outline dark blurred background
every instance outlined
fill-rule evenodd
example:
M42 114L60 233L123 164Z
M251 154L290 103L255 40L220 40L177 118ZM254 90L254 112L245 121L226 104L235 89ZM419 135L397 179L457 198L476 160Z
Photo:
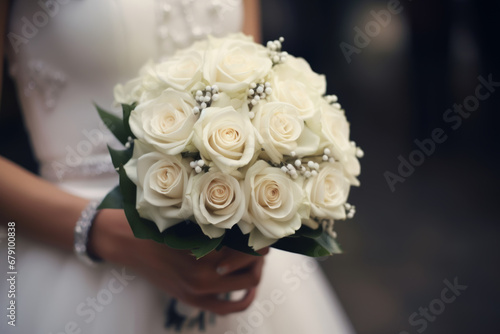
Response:
M307 59L315 71L326 74L329 94L337 94L351 124L351 137L366 151L362 162L361 187L351 191L350 201L358 207L354 220L336 223L336 228L345 253L322 262L326 272L357 332L361 334L450 333L500 333L498 317L500 313L500 254L498 250L500 231L498 212L500 177L499 141L500 86L498 19L500 11L498 1L441 1L419 0L390 1L264 0L262 4L263 41L285 36L284 50ZM12 85L7 83L4 89L0 119L0 153L35 171L37 166L30 155L19 155L29 147L19 115L3 111L16 109ZM447 139L444 143L436 143L433 154L423 155L414 140L429 142L436 128L441 128ZM468 287L452 302L443 304L441 294L446 285L444 280ZM397 172L402 159L418 164L403 177ZM490 93L483 100L476 98L478 84L481 96ZM392 190L386 175L392 175Z
M498 211L499 189L499 134L500 90L481 101L475 98L480 76L500 83L499 27L500 10L498 1L336 1L264 0L262 9L265 40L285 36L284 50L308 60L315 71L326 74L328 94L337 94L351 124L351 136L364 150L360 188L351 190L350 201L358 207L354 220L336 223L336 228L345 253L322 263L358 333L383 334L396 333L499 333L500 259L498 249L500 230ZM432 138L432 131L440 127L448 138L444 143L436 144L435 151L420 162L415 142ZM403 182L395 181L393 192L384 175L388 171L398 176L399 156L408 161L411 154L415 163L419 164ZM454 284L455 277L459 285L466 285L467 289L450 304L439 302L446 280ZM453 111L466 102L462 114ZM488 92L482 87L480 94Z

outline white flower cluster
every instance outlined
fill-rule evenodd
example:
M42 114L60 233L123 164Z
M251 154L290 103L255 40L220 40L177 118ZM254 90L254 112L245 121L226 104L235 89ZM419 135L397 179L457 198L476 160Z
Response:
M281 52L281 40L268 43L267 47L254 43L250 37L238 33L224 38L211 37L177 53L167 60L156 64L149 63L141 71L139 77L115 88L115 98L118 103L137 103L129 119L130 128L136 137L133 155L125 167L127 175L137 186L137 209L141 217L154 221L161 231L184 220L195 220L207 236L217 239L236 224L249 238L249 245L257 250L293 234L304 225L316 229L323 225L326 232L333 236L333 220L351 218L355 211L347 202L350 186L359 184L357 177L360 173L358 158L363 152L350 141L349 126L343 110L335 97L325 97L326 83L324 76L313 72L305 60Z
M282 51L282 42L283 44L285 38L281 37L277 40L267 42L267 47L270 58L272 60L273 64L279 64L284 62L287 58L288 54L286 51Z
M264 82L264 80L263 79L261 83L251 83L248 92L249 108L250 110L259 103L260 100L265 99L272 94L272 90L271 85L269 82ZM254 117L254 113L250 111L250 118L253 119Z
M210 106L213 101L217 101L219 97L219 94L218 87L215 85L211 86L207 86L204 90L197 90L195 94L195 99L198 103L200 105L193 108L193 112L196 116L197 115L205 109Z

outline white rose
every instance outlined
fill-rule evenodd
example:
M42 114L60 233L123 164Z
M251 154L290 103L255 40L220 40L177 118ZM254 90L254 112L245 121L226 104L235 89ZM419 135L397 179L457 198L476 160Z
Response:
M182 152L190 142L193 134L192 129L196 121L196 117L192 111L195 104L194 98L188 94L175 91L171 89L168 89L155 99L139 104L132 112L129 120L130 128L136 137L154 146L160 151L170 155L174 155Z
M171 88L181 91L190 91L194 84L201 81L203 58L199 52L191 50L177 57L170 58L158 64L155 68L155 73L157 77L164 85L164 89Z
M277 101L291 104L299 110L300 116L305 120L313 119L317 113L317 106L321 98L320 94L318 92L314 91L303 82L296 79L288 75L283 75L279 71L275 71L272 81L272 93L270 97L271 101Z
M345 174L348 178L352 185L360 185L356 177L360 174L360 165L356 155L356 147L349 141L350 133L350 125L346 119L344 111L330 104L323 100L320 104L319 110L320 116L310 122L311 129L317 133L320 133L322 137L320 147L330 149L335 159L343 165Z
M320 109L322 128L322 135L333 145L334 153L337 159L343 160L344 154L350 149L351 145L349 140L350 134L350 126L343 111L326 102L321 104Z
M244 94L250 83L257 81L265 77L271 71L272 63L267 54L266 48L246 38L236 38L222 39L210 38L208 50L206 54L203 72L204 79L211 85L217 85L221 91L231 94L242 93Z
M247 115L241 111L236 111L231 105L223 108L211 107L206 109L202 112L201 116L194 126L194 133L193 142L203 159L210 162L224 172L231 172L248 164L254 156L256 149L255 136L254 129Z
M115 86L114 91L115 104L120 104L122 103L131 104L135 102L139 103L147 101L159 96L166 87L156 76L154 70L156 65L152 60L143 65L139 72L139 76L131 80L124 84L119 84Z
M137 196L136 207L141 217L153 221L158 227L160 232L192 216L192 208L190 200L185 198L185 194L188 187L189 178L188 171L192 170L187 163L183 161L180 155L170 156L154 151L152 153L152 147L137 140L136 139L134 147L134 152L132 157L124 167L127 175L137 187Z
M308 123L312 130L316 133L320 134L321 138L321 142L320 146L323 148L329 148L332 152L335 159L345 161L345 157L351 146L349 139L350 127L343 111L330 104L323 100L319 106L319 117L311 120Z
M213 107L222 108L229 106L232 106L234 109L247 114L248 115L249 110L248 103L247 99L236 98L232 98L227 94L223 92L220 92L222 93L218 93L219 97L216 101L212 101L211 105L209 106Z
M361 168L358 158L356 156L356 147L351 145L351 148L345 156L344 160L342 163L344 168L344 172L346 176L349 180L351 184L355 186L359 186L361 184L357 178L360 174Z
M305 189L309 199L311 207L311 216L321 218L346 219L345 209L343 205L347 200L350 188L349 180L344 176L342 164L325 162L320 165L320 169L318 174L306 180L304 189Z
M297 58L288 54L286 61L281 64L277 65L274 69L275 73L276 73L285 80L290 79L294 79L298 80L302 82L313 91L320 96L324 95L326 92L326 81L325 76L315 73L311 68L308 62L302 58Z
M247 171L244 183L245 195L247 202L247 213L244 219L246 221L239 226L245 234L250 230L250 245L257 249L264 247L284 237L294 234L302 226L302 219L309 219L309 208L300 184L294 181L287 175L278 168L272 167L264 161L259 160L252 166Z
M193 211L195 219L202 229L205 234L211 238L216 238L222 236L226 229L230 229L240 221L246 209L244 195L239 181L230 175L217 171L197 175L193 179L190 196L193 206Z
M283 159L283 155L289 155L293 150L298 156L302 156L314 154L318 149L319 141L319 137L315 134L305 125L303 120L300 116L299 110L291 104L278 102L271 102L269 103L261 103L254 109L255 113L255 117L252 122L260 136L261 145L264 149L263 154L276 163L280 163Z
M114 87L114 102L116 106L123 104L131 104L135 102L139 102L141 98L143 91L141 83L142 83L142 78L138 77L131 80L124 84L119 84Z

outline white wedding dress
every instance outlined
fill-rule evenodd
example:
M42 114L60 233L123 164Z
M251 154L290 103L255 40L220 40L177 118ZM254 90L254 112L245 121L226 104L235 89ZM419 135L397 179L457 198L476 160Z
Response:
M9 53L11 73L16 82L20 101L34 151L39 162L41 175L66 191L90 199L100 199L119 182L107 154L106 143L114 141L98 117L92 102L113 110L112 86L135 75L141 65L148 60L166 56L209 33L219 35L240 30L243 16L241 1L231 0L106 0L61 0L45 1L15 0L11 13L7 48ZM2 311L0 333L45 334L74 333L91 334L150 334L175 332L164 327L167 296L129 270L109 265L91 268L79 262L74 256L18 236L16 250L17 277L16 306L16 327L8 325L6 315L8 287L4 277L0 286L0 303ZM272 250L268 255L257 299L247 311L223 317L217 317L215 325L209 325L205 333L229 334L234 333L300 334L311 333L317 334L352 333L352 328L316 262L303 256ZM0 269L7 271L6 242L0 244Z

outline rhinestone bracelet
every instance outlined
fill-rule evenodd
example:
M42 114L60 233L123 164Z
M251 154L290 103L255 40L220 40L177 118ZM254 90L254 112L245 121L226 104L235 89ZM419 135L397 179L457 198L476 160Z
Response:
M93 266L102 261L102 260L93 256L88 253L88 248L89 234L93 224L94 219L97 213L97 208L100 202L99 200L94 200L89 202L85 209L82 211L81 215L76 224L74 232L74 250L77 256L81 261L90 266Z

